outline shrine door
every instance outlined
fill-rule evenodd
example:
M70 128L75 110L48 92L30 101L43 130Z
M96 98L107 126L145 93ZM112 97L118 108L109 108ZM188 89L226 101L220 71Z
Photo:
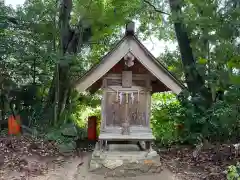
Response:
M145 91L141 90L126 90L122 89L114 90L114 88L111 88L113 89L107 91L105 98L106 98L105 103L105 112L106 116L105 123L105 127L121 127L124 122L129 122L130 126L135 126L139 127L140 126L144 127L147 126L148 122L147 117L148 104L147 99L147 94Z

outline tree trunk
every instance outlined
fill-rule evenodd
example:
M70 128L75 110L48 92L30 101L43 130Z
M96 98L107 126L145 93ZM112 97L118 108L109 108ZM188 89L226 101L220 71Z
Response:
M185 77L188 88L192 96L197 96L195 95L200 94L207 102L211 103L211 94L205 86L205 84L204 80L200 75L197 70L195 60L193 55L193 51L190 44L190 40L184 23L182 18L179 17L179 14L181 14L181 5L182 1L180 0L169 0L171 10L173 15L178 15L177 19L175 20L174 21L174 26L179 46L185 73Z
M62 0L60 4L59 22L60 34L60 42L59 53L61 57L59 61L56 65L55 71L51 86L49 91L48 106L54 102L55 107L54 114L54 124L56 124L59 119L62 115L66 106L67 100L69 98L71 90L71 85L69 77L70 77L70 66L66 59L66 56L73 55L77 54L77 50L81 47L84 42L88 40L91 36L91 29L88 27L83 27L81 19L77 29L71 29L70 25L70 21L71 17L70 14L72 10L72 0Z
M5 121L5 106L4 97L0 89L0 98L1 100L0 101L1 115L0 121L3 121L1 122ZM0 122L0 131L2 129L2 125Z
M54 88L55 92L54 90L54 112L53 116L54 120L54 127L57 124L58 120L58 109L59 105L58 107L59 101L59 66L57 63L56 68L55 77L53 81L54 86L55 84Z

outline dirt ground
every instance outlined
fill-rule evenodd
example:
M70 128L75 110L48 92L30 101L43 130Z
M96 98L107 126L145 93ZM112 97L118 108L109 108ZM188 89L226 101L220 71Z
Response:
M149 178L149 180L155 180L153 179L164 180L176 180L175 175L166 169L165 169L159 174L155 174L151 176L135 176L139 175L138 172L134 172L130 177L124 172L123 174L127 177L116 177L114 170L108 170L108 174L104 172L100 175L93 174L88 171L91 154L90 152L81 153L77 155L75 151L67 155L61 154L51 142L46 142L39 139L34 139L30 137L22 136L17 137L0 137L0 180L82 180L121 179L140 179L138 180Z
M89 158L91 157L91 153L88 153L84 154L83 158L77 157L59 157L56 159L47 158L40 161L37 157L33 158L34 157L28 158L29 163L36 161L39 163L47 164L48 167L47 172L46 170L44 174L35 175L35 178L32 174L30 177L25 173L27 172L22 173L18 172L8 172L4 178L3 176L4 180L105 180L103 179L113 180L118 179L131 180L135 179L142 180L148 179L149 180L180 180L180 179L176 177L177 176L169 171L170 170L165 169L160 173L159 174L147 175L131 177L117 177L111 174L111 175L106 174L104 175L97 175L93 173L88 172L88 168Z
M124 171L123 173L116 175L117 170L112 170L108 169L106 174L104 170L100 174L89 173L89 163L92 153L88 152L83 152L77 156L76 152L73 152L67 155L62 155L51 142L46 142L39 139L34 139L30 137L22 136L17 137L4 137L0 138L0 180L83 180L124 179L137 179L142 180L147 178L150 180L158 179L159 180L177 180L174 174L170 172L167 168L162 170L160 173L156 173L150 176L145 174L144 176L139 175L139 172L134 172L130 174ZM124 177L121 176L124 174Z
M131 179L146 180L144 179L153 180L225 180L226 178L225 171L228 165L235 164L240 160L240 156L231 150L230 146L226 144L217 147L214 145L206 149L201 150L197 158L197 159L192 156L194 149L188 146L172 147L168 149L159 148L159 163L160 161L162 171L149 175L135 171L132 174L124 170L119 173L118 174L117 169L111 170L108 169L108 173L102 173L102 175L97 175L89 172L88 169L91 153L83 153L79 157L75 151L67 155L62 155L52 142L47 142L40 139L35 139L24 136L19 137L0 137L0 180L98 180L109 179L107 180L122 179L129 180Z

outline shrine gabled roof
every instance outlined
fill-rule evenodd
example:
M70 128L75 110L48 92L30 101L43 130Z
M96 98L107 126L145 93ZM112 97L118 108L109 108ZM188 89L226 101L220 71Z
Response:
M114 47L110 52L103 56L99 63L94 66L78 80L75 84L75 88L80 92L82 92L86 90L97 81L101 78L116 64L126 55L130 53L145 67L159 80L164 84L172 91L178 95L185 87L171 72L167 70L168 69L154 57L138 39L135 35L125 35Z

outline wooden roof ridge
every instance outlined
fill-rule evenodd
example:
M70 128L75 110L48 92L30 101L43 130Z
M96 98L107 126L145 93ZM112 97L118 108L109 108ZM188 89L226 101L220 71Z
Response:
M150 51L144 46L138 38L134 35L125 34L113 47L108 53L104 55L98 63L94 65L86 72L74 83L74 87L77 88L78 84L82 82L86 78L98 68L99 66L107 61L109 56L111 56L114 51L126 40L129 38L135 41L140 47L147 56L149 56L149 59L159 68L164 71L165 74L171 79L180 87L183 89L185 89L186 88L182 82L178 79L176 78L174 74L169 71L158 59L154 57ZM95 82L100 78L102 77L98 77L98 78ZM131 51L132 50L128 51L131 52ZM120 59L119 60L120 62Z
M166 72L164 73L166 73L173 79L174 79L175 82L184 89L186 88L184 84L177 78L176 77L175 75L166 68L164 64L163 64L155 57L153 55L142 43L135 35L133 37L134 39L141 47L146 53L146 54L150 56L150 57L153 61L158 66Z
M114 50L118 48L121 43L127 38L125 35L124 37L117 41L117 43L115 43L108 53L107 53L103 56L101 57L99 62L93 65L92 66L88 71L87 71L79 78L78 79L74 84L74 87L80 82L89 74L92 72L103 63L106 61L106 57L110 56Z

